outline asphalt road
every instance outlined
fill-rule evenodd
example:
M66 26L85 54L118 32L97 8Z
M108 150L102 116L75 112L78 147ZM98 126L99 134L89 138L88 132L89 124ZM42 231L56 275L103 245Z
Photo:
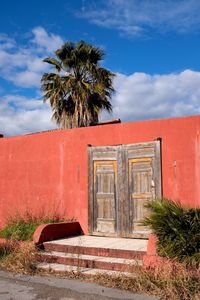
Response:
M43 276L37 276L15 275L11 273L0 271L0 300L29 300L42 299L55 300L59 299L64 300L97 300L114 300L118 299L129 300L157 300L159 298L142 295L138 295L127 292L109 288L105 288L96 284L84 282L78 281L80 280L62 279L56 278L52 276L45 277Z

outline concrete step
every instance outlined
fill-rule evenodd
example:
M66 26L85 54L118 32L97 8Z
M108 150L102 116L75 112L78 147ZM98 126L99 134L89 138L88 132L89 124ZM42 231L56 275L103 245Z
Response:
M78 236L80 237L75 237L54 241L49 242L45 242L43 245L46 251L52 251L70 253L87 255L100 256L111 257L115 257L127 259L138 259L142 260L142 259L146 252L147 246L147 240L132 239L118 238L111 238L88 236Z
M77 273L87 276L92 276L96 275L103 274L111 276L119 276L123 275L131 277L135 277L137 275L136 274L128 272L122 272L110 270L106 270L91 268L87 268L74 266L62 264L53 263L49 263L43 262L44 263L39 263L37 267L40 270L51 272L52 271L58 273L69 273L73 272L75 274L79 274Z
M40 262L57 263L66 265L70 265L80 267L93 268L98 269L111 270L127 272L132 272L136 270L138 268L142 266L142 260L134 259L127 259L116 257L112 257L98 256L81 254L50 251L52 252L42 252L38 254L38 259Z
M39 269L42 265L44 269L53 268L54 271L72 271L77 270L88 274L96 274L97 270L100 272L119 272L132 273L142 267L143 261L143 257L146 253L147 247L147 240L140 239L113 238L92 236L78 236L74 237L70 237L65 239L48 242L43 243L44 252L38 252Z

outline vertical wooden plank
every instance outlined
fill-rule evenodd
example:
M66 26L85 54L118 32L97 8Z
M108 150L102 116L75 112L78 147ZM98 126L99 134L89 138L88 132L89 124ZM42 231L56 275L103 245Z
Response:
M156 140L158 141L155 141L155 175L155 188L156 198L161 199L162 197L162 151L161 146L162 148L162 141L160 140Z
M89 146L88 149L88 196L89 200L88 205L88 225L89 233L92 234L93 230L93 172L94 174L93 169L93 151L91 146Z
M123 236L126 237L127 235L127 231L129 234L130 228L130 217L129 219L130 211L130 195L129 176L129 168L128 149L128 145L123 145L123 153L124 157L123 159L124 169L123 173L124 181L124 197L125 195L124 204L124 214L123 219L124 217L123 228Z
M128 193L128 176L127 163L126 148L124 145L120 145L119 147L118 145L118 159L117 157L118 166L118 214L117 218L118 222L118 235L124 237L122 236L126 236L126 233L129 220L128 219L129 208Z
M117 149L117 175L116 192L116 231L118 236L121 236L121 226L122 228L121 219L121 212L122 206L121 208L121 203L123 200L123 191L122 193L123 186L121 182L122 174L122 157L121 146L118 146Z

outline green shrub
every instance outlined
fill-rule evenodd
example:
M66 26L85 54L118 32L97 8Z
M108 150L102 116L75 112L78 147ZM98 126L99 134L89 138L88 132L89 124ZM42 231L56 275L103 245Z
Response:
M0 231L0 237L2 237L8 239L25 241L32 240L32 239L34 232L39 225L43 224L59 222L64 221L64 220L58 217L50 219L46 218L42 219L33 218L32 216L27 217L27 214L26 217L21 217L19 216L15 217L8 222L7 226Z
M167 199L163 199L159 201L157 200L152 200L148 202L146 206L151 210L150 216L145 218L141 224L149 226L157 237L158 241L157 246L158 254L165 257L178 259L178 261L194 262L200 265L200 208L187 208L183 207L177 202L173 202Z

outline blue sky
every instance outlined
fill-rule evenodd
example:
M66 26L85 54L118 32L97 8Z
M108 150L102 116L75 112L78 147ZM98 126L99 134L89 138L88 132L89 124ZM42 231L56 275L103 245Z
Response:
M53 56L53 52L61 46L64 41L76 41L83 40L103 48L106 54L103 65L117 74L113 84L116 91L112 98L113 112L110 116L103 114L101 119L120 118L124 121L129 121L188 115L200 114L200 0L168 0L164 1L154 0L60 0L57 4L52 0L17 1L11 0L2 2L0 13L0 133L7 135L15 135L44 130L57 127L51 121L51 111L48 104L43 104L40 89L40 79L42 74L49 71L48 66L41 61L44 57Z

